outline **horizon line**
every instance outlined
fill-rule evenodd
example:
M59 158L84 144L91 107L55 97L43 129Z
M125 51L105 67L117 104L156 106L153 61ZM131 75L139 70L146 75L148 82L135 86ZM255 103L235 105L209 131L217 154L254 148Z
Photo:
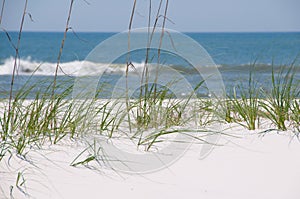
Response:
M261 30L255 31L182 31L174 30L176 31L184 33L300 33L300 30L288 30L284 31L282 30L274 31L259 31ZM47 33L64 33L64 31L56 30L24 30L21 32L26 32ZM73 31L71 32L66 32L69 33L90 33L120 33L125 31ZM3 32L19 32L19 30L6 30L4 31L0 31Z

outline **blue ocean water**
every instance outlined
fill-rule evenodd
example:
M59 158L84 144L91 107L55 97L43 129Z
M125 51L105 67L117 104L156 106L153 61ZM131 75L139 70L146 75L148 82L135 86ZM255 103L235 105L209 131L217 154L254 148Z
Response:
M288 63L296 58L300 52L300 33L183 33L196 41L204 47L212 57L217 64L222 65L236 66L248 64L256 61L261 64L270 64L274 62L277 64ZM23 32L21 41L20 54L20 59L30 59L33 61L52 62L56 62L58 53L63 36L63 32ZM84 60L90 51L98 44L117 33L68 33L64 48L63 55L61 59L62 62L68 62L76 60ZM0 36L0 63L3 64L6 59L13 57L15 53L5 33L1 31ZM16 44L18 32L8 32L14 44ZM139 59L144 59L144 56Z
M218 66L223 78L226 88L231 88L235 85L248 79L250 70L254 70L254 74L262 84L268 85L272 68L278 69L282 65L287 65L294 64L296 68L296 78L300 79L300 58L300 33L296 32L290 32L288 33L184 33L203 46ZM19 54L19 72L16 81L16 85L14 89L17 90L28 80L30 74L38 67L40 67L35 76L31 77L33 82L37 82L44 78L50 82L54 72L63 34L62 32L23 32L20 45ZM76 33L68 32L61 59L61 64L65 70L63 73L70 74L67 77L72 79L72 75L68 69L79 67L88 54L100 43L106 39L117 33ZM18 32L9 32L9 39L6 33L2 32L0 34L0 96L5 97L10 85L11 74L15 52L13 45L17 44ZM162 59L167 65L171 65L175 69L184 72L185 77L192 85L196 85L202 79L195 72L193 68L189 68L187 63L183 60L177 57L171 56L167 53L162 53ZM120 77L120 71L114 68L100 81L113 85L116 80ZM133 53L133 62L141 65L145 60L145 51ZM116 60L116 64L121 64L125 60L121 58ZM59 79L66 78L61 72ZM124 69L123 64L117 67ZM255 62L255 68L251 67Z

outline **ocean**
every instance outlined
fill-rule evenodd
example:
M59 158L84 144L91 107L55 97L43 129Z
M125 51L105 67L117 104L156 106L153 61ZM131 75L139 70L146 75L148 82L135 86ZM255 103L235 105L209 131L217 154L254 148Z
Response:
M272 68L276 73L284 65L295 65L295 83L300 79L300 32L291 32L285 33L281 33L182 33L194 40L204 48L211 57L221 74L225 87L228 92L234 87L243 83L247 84L250 71L260 86L270 88ZM63 32L23 32L19 49L18 72L14 87L14 91L20 90L30 77L30 85L40 85L41 81L47 85L52 82L62 38L63 38ZM61 59L61 66L62 70L59 70L58 84L63 84L72 85L77 76L83 62L92 50L100 43L118 33L76 33L68 32ZM13 65L15 53L13 46L17 44L18 32L8 32L11 42L5 32L0 32L0 98L7 98L10 86ZM186 60L177 56L171 55L167 52L162 52L160 59L163 64L170 67L183 74L184 78L194 87L201 81L201 77ZM122 55L114 61L99 81L99 86L104 84L108 86L100 96L104 98L110 97L112 88L125 71L126 55ZM142 68L145 61L145 49L137 52L132 52L131 60L134 64L135 68ZM200 90L198 94L206 96L208 92ZM151 62L155 63L158 58L154 56L154 51ZM93 70L89 69L88 74L93 74ZM34 91L30 96L34 98ZM101 64L96 66L101 68ZM35 75L30 76L35 71Z

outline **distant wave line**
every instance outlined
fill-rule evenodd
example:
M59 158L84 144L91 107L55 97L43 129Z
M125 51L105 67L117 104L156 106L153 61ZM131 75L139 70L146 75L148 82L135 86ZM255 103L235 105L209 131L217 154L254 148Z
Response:
M106 63L98 63L86 61L82 61L74 60L76 61L66 62L60 64L61 70L58 71L58 75L81 76L80 72L84 67L84 74L96 75L104 73L109 74L121 74L125 73L126 67L126 63L114 63L110 64ZM32 75L34 72L34 75L52 76L55 75L56 63L36 61L34 61L29 58L27 59L20 59L18 63L19 63L18 72L19 75ZM217 65L217 66L221 72L233 71L247 71L251 70L267 72L273 69L279 69L281 65L273 65L270 63L257 63L254 65L250 63L245 64L239 64L235 65L221 64ZM14 58L12 57L6 59L0 63L0 75L10 75L12 74ZM171 68L185 74L194 74L197 70L191 66L186 65L172 64L166 64ZM145 64L144 62L138 63L137 62L133 63L134 67L130 67L129 72L141 72ZM296 66L296 71L300 73L300 66ZM151 69L151 65L156 66L156 63L151 63L149 68Z

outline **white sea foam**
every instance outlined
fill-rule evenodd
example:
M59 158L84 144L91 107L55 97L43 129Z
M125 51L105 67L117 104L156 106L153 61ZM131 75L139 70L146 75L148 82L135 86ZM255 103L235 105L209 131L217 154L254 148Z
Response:
M98 63L86 61L72 61L70 62L60 63L58 71L58 75L82 76L83 75L98 75L102 73L114 73L119 74L117 73L123 74L126 70L126 64L112 64ZM55 74L57 63L45 62L34 61L29 58L25 59L17 59L17 70L18 74L23 75L40 75L51 76ZM0 64L0 75L8 75L12 74L13 70L14 62L14 58L10 58L4 60L3 64ZM134 67L130 66L129 68L129 72L139 72L144 68L144 63L133 63Z
M111 64L103 63L99 63L87 61L83 61L75 60L76 61L64 62L59 64L58 75L83 76L88 75L95 76L99 75L103 73L110 74L122 74L126 72L126 63L115 63ZM29 57L24 59L17 59L17 73L20 75L33 75L54 76L57 64L58 63L53 62L49 62L35 61ZM13 71L14 62L14 58L11 57L4 60L0 65L0 75L11 75ZM179 72L182 72L188 74L194 74L197 70L193 67L187 67L179 65L165 65ZM129 67L129 73L137 73L141 74L145 64L144 62L136 63L138 62L133 62ZM222 71L223 65L216 65L212 66L202 66L201 69L203 73L207 69L211 69L211 67L216 67ZM244 65L234 66L230 66L227 68L236 69L247 69L250 65ZM150 70L156 68L157 63L148 64ZM260 69L265 69L266 67L263 63ZM160 70L161 72L164 70Z

